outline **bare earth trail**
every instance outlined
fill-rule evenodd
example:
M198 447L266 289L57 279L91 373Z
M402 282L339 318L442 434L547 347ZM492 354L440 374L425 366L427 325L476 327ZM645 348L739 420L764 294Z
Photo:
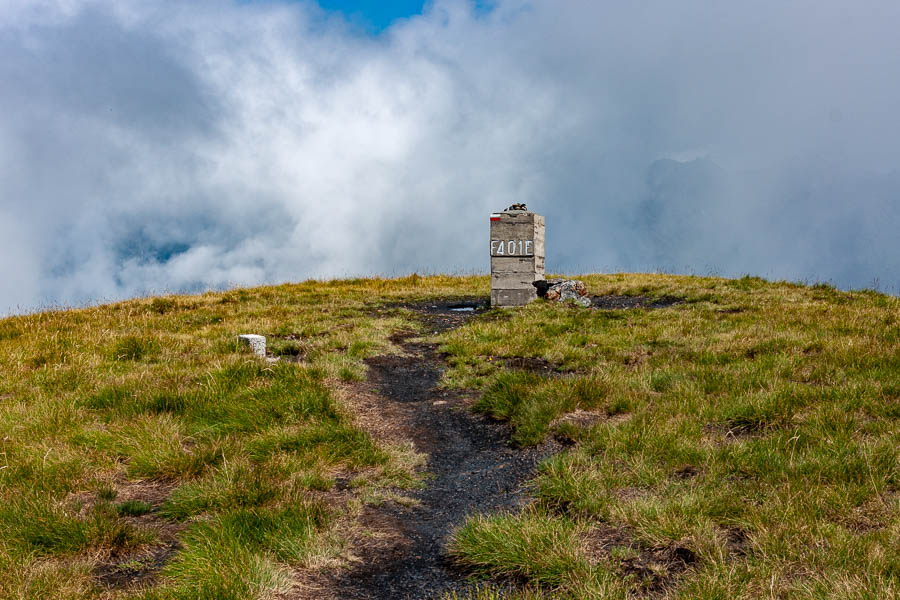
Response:
M360 523L382 533L391 530L384 541L362 542L355 551L360 560L357 567L325 575L327 582L317 582L317 597L351 599L420 599L437 597L444 592L472 587L464 574L454 568L446 553L447 537L468 515L515 509L523 502L524 484L533 476L536 464L559 449L556 442L550 441L536 448L518 450L509 446L508 428L474 414L468 409L469 399L465 395L436 388L445 366L434 345L412 342L413 332L397 332L392 340L404 350L404 355L377 356L366 360L370 370L370 384L378 391L375 409L383 410L386 417L394 419L419 452L428 456L425 470L431 475L424 488L407 495L419 502L416 506L404 506L394 503L364 509ZM455 312L453 303L437 306L406 306L417 311L431 331L446 330L463 324L481 311Z

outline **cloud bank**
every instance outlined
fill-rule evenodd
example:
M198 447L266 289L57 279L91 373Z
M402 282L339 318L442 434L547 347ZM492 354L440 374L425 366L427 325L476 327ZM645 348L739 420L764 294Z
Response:
M0 307L0 312L99 301L149 293L363 274L487 270L487 213L523 201L548 219L548 269L566 272L660 270L832 282L840 286L900 290L900 42L900 4L892 1L716 3L705 1L619 3L500 0L487 14L460 0L436 0L422 15L398 22L376 38L309 3L200 1L191 3L87 0L15 1L0 7Z

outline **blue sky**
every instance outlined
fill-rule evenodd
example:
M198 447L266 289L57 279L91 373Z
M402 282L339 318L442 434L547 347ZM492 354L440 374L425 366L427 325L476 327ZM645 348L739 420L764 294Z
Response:
M409 17L414 15L421 14L425 3L421 0L319 0L319 5L326 10L342 12L349 21L363 26L370 31L382 31L397 19Z
M343 13L348 21L361 26L373 33L380 33L398 19L406 18L416 15L421 14L426 3L424 0L318 0L318 4L324 9ZM485 11L489 9L490 4L489 0L475 0L476 11Z

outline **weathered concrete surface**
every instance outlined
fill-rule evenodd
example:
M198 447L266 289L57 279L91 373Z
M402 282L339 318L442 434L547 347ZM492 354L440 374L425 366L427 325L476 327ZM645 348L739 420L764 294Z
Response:
M491 290L491 307L501 307L522 306L536 299L536 295L533 287L532 290L522 289L511 289Z
M243 334L238 336L240 342L248 346L255 355L262 357L266 357L266 339L264 336L255 334Z
M545 246L545 226L544 217L528 211L519 209L520 205L515 205L506 211L492 215L490 233L491 279L491 306L521 306L537 298L532 282L544 278Z

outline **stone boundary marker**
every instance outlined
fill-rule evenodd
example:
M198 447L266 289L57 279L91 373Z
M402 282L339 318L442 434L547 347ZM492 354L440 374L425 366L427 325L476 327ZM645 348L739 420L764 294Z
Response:
M265 357L266 355L266 340L265 336L254 334L243 334L238 336L239 341L244 344L247 345L256 356Z
M515 205L502 212L490 214L491 306L519 306L529 303L538 297L533 282L544 279L545 245L545 220L543 216L530 211L523 205Z

